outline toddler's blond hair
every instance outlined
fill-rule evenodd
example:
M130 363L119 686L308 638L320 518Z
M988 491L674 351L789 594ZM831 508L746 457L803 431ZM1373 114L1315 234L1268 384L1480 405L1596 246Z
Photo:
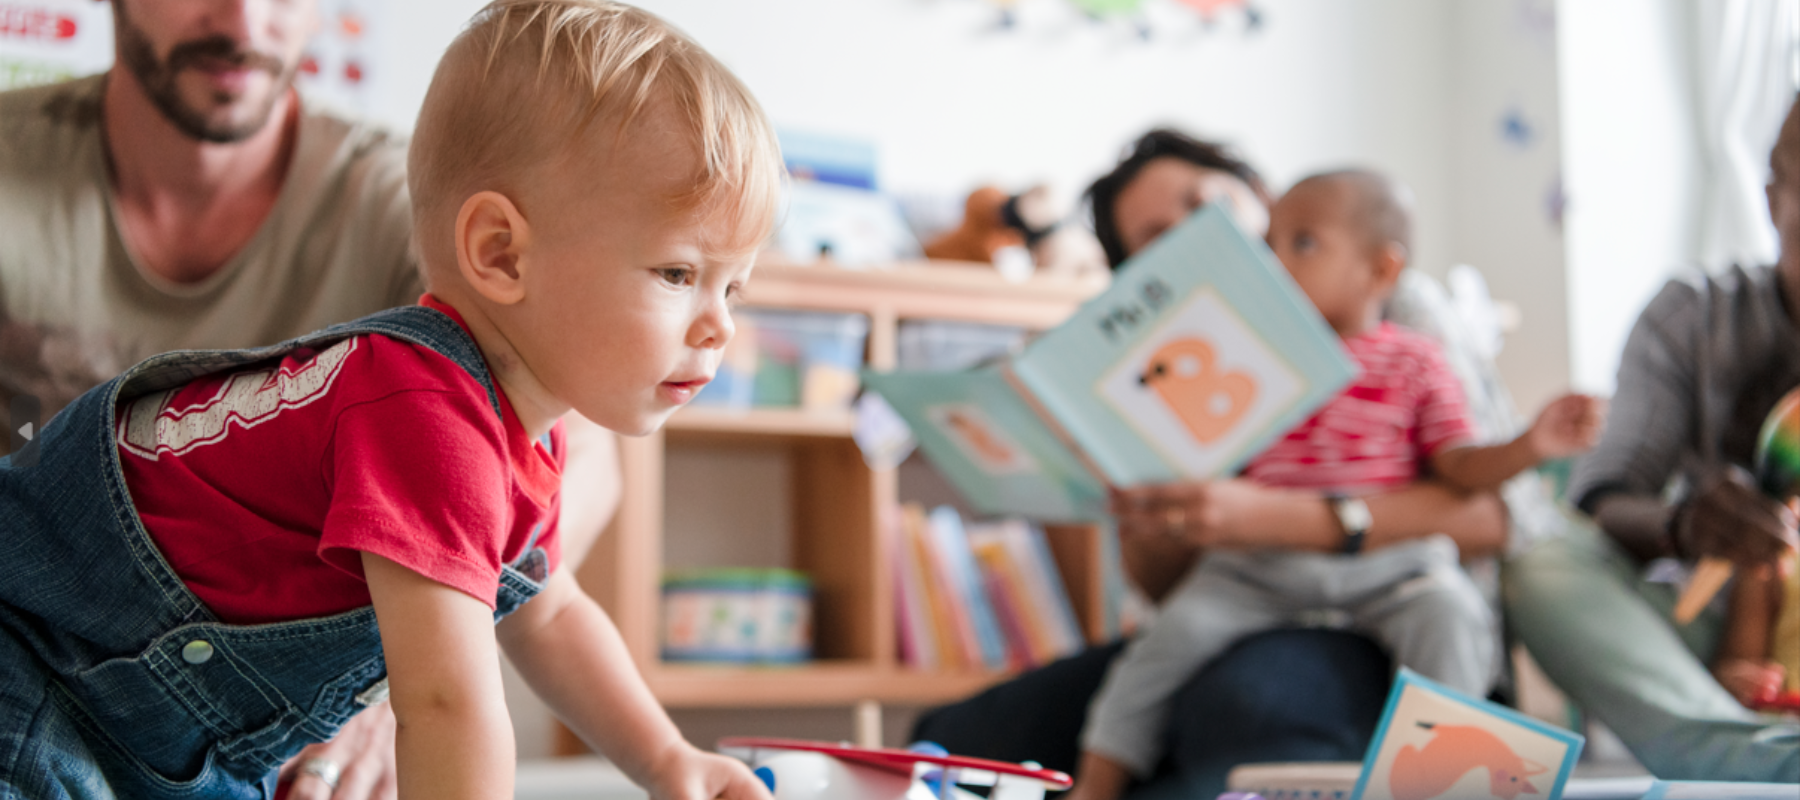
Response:
M460 205L473 193L494 189L518 201L528 169L580 146L598 149L606 134L627 136L632 122L654 98L670 100L688 127L701 166L691 190L669 200L675 210L705 209L724 214L732 237L708 245L727 252L753 247L769 234L778 210L784 172L775 135L754 96L725 67L685 35L647 11L605 0L495 0L476 15L443 55L421 109L407 161L417 244L425 264L454 264L452 230Z

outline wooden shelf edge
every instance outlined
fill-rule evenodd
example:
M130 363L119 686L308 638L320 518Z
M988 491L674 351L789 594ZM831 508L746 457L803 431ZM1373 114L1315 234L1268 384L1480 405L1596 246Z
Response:
M1083 277L1035 276L1022 281L1007 280L990 265L977 262L935 260L914 260L866 269L847 268L826 263L800 264L770 260L759 262L745 294L746 302L756 303L755 292L759 280L770 283L794 281L815 284L957 292L961 294L989 294L1078 303L1097 294L1107 286L1110 275L1091 275Z
M922 672L893 667L847 664L823 664L786 667L748 667L659 664L648 667L644 676L659 702L670 708L750 708L850 706L869 699L885 704L927 706L962 700L1011 676L1011 672Z
M710 434L822 437L850 438L853 434L856 418L853 411L846 409L817 410L798 408L764 408L732 409L712 407L691 407L678 410L669 420L664 429L677 435L691 433Z

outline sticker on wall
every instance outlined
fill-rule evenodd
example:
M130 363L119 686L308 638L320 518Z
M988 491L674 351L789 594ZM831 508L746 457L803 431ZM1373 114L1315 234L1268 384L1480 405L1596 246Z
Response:
M1538 134L1536 126L1516 104L1504 109L1497 123L1497 130L1501 141L1516 151L1530 150L1537 142Z
M103 71L111 65L113 52L111 4L82 0L0 0L0 90L62 81Z
M1204 35L1241 30L1245 35L1258 33L1265 23L1264 12L1254 0L983 0L995 8L995 17L988 31L1054 34L1058 39L1071 24L1092 30L1121 32L1138 41L1169 40L1182 44ZM1219 24L1231 18L1242 18L1242 26ZM1063 18L1062 24L1043 22L1058 15ZM1173 39L1169 34L1189 34Z
M1245 17L1245 32L1254 32L1260 29L1262 22L1262 14L1258 8L1248 0L1177 0L1181 5L1189 8L1197 14L1203 26L1210 29L1216 24L1224 11L1231 10L1240 10Z
M1547 220L1559 233L1563 230L1564 220L1567 204L1567 196L1562 176L1559 172L1550 179L1549 184L1544 191L1544 198L1543 205Z
M319 11L322 23L319 34L314 38L301 63L297 83L312 97L351 112L366 113L371 110L370 81L378 67L373 54L381 52L373 38L382 0L336 0L321 4Z
M1555 0L1514 0L1514 10L1517 27L1523 38L1551 52L1555 50L1556 27Z

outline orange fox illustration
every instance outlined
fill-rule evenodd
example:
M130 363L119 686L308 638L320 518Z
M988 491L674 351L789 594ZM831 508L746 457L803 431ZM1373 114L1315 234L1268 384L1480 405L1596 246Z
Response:
M963 441L991 464L1002 465L1012 462L1015 457L1013 450L978 420L972 418L960 411L953 410L944 415L944 421Z
M1512 800L1521 794L1539 794L1539 789L1525 778L1548 771L1546 767L1518 755L1496 735L1476 726L1446 725L1418 722L1419 727L1433 731L1434 737L1421 748L1410 745L1403 746L1396 755L1389 776L1390 789L1395 800L1426 800L1442 795L1470 771L1484 767L1489 771L1491 796L1505 800Z
M1257 390L1256 382L1244 372L1222 372L1218 369L1216 352L1210 343L1199 338L1188 337L1171 340L1159 347L1150 358L1139 382L1154 390L1198 442L1211 443L1230 431L1247 411Z

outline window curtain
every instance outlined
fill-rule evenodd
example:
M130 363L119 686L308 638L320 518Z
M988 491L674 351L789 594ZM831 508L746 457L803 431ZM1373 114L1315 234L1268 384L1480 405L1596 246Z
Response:
M1698 205L1698 259L1710 270L1734 264L1772 264L1777 254L1777 238L1769 217L1764 190L1769 177L1769 154L1800 81L1800 0L1701 0L1693 3L1693 72L1703 170Z

